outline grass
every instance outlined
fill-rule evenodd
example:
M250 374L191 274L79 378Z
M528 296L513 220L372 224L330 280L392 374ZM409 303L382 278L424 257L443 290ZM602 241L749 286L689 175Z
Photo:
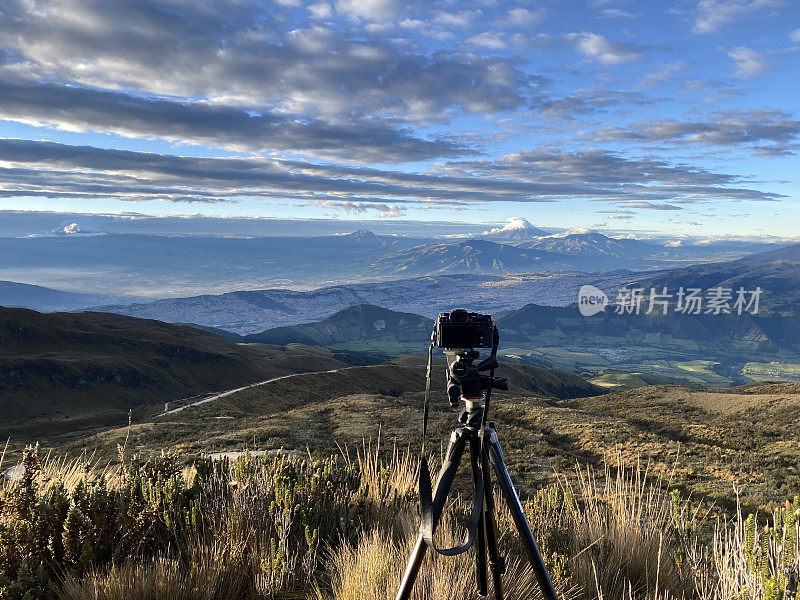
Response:
M67 600L181 600L301 598L320 600L380 600L393 598L416 533L416 459L406 451L381 452L376 445L353 454L291 456L281 452L255 458L247 452L234 461L199 458L187 468L168 453L149 458L125 457L116 467L40 457L34 448L26 451L21 478L0 485L0 598L11 600L63 598ZM800 501L794 500L763 514L734 513L731 517L712 519L704 506L687 501L666 479L655 478L642 466L631 469L608 465L601 471L579 468L572 477L558 476L555 482L524 498L527 515L560 595L568 600L696 599L700 600L777 599L792 597L798 569L798 520ZM476 599L472 551L447 560L429 552L413 598L431 600ZM509 563L504 579L509 599L538 597L537 587L504 504L498 510L500 542ZM436 532L441 545L460 540L468 501L456 496Z
M734 485L739 485L742 504L748 507L773 506L800 491L800 416L800 387L795 384L752 384L744 388L718 390L655 384L582 399L545 398L525 390L526 372L515 372L516 365L504 364L498 373L519 381L512 391L494 394L491 411L519 490L528 495L556 481L555 473L570 474L575 463L601 470L610 457L621 456L627 466L633 466L638 458L650 464L652 473L674 473L673 484L694 497L717 503L729 510L735 506ZM234 451L249 448L270 451L285 448L304 452L307 446L322 454L338 452L337 441L382 438L415 447L419 442L424 370L392 364L381 367L358 367L336 374L288 379L164 417L127 426L127 418L118 427L58 446L54 452L80 458L87 448L103 461L114 460L118 443L145 453L158 454L163 450L177 454L184 465L203 453ZM446 440L457 418L445 400L442 388L436 385L431 406L429 429L432 441ZM19 460L24 446L12 438L6 458L12 464ZM570 381L555 379L547 383L554 393Z
M796 363L780 361L773 361L769 362L747 362L742 369L743 374L754 380L769 380L782 379L787 380L800 381L800 363Z

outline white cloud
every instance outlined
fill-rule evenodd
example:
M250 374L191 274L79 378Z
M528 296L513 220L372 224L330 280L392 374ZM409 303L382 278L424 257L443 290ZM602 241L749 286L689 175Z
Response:
M307 9L311 18L315 20L322 20L330 18L332 15L332 8L330 4L323 2L318 3L309 5Z
M623 18L630 19L637 18L635 14L625 11L617 9L606 9L601 12L601 16L605 18Z
M735 76L739 78L749 78L761 75L773 68L767 61L763 60L762 55L755 51L744 46L739 46L730 50L728 54L734 61Z
M753 13L759 13L783 5L783 0L702 0L697 4L695 24L692 30L696 33L711 33L718 30L722 26Z
M549 237L556 237L561 238L566 237L570 235L586 235L592 233L596 233L596 230L589 228L580 226L576 226L566 231L548 236Z
M337 0L335 4L337 12L369 21L378 21L395 18L398 13L398 3L394 0Z
M383 203L369 203L348 201L314 200L304 204L304 206L315 206L335 211L341 211L347 213L364 213L368 211L376 211L379 218L395 218L403 216L406 214L405 208L395 205L391 205ZM334 213L331 217L336 218Z
M617 65L622 63L642 60L644 56L640 48L626 43L610 41L602 35L587 32L566 34L563 39L574 45L576 49L589 59L608 65Z
M335 36L334 32L324 27L318 26L314 26L306 29L299 29L288 32L285 37L286 41L302 52L309 54L322 54L327 52Z
M682 245L682 240L678 239L676 240L671 240L667 241L664 245L667 247L675 248L676 247L681 247Z
M87 218L81 220L81 224L74 221L65 221L53 232L57 235L76 236L93 236L104 235L105 233L97 223L96 218Z
M510 10L502 17L496 20L496 24L506 26L522 28L530 27L539 23L544 19L546 13L545 9L531 10L524 8L515 8Z
M675 79L675 75L680 71L685 69L689 66L687 62L681 60L677 60L666 63L662 63L659 67L658 71L646 75L642 82L646 86L656 85Z
M624 207L631 209L633 208L638 209L645 209L652 210L667 211L682 210L682 207L672 204L664 203L642 202L625 203Z
M790 40L795 43L800 43L800 28L798 28L790 33Z
M466 40L467 43L492 49L502 49L507 46L506 42L502 39L502 34L495 32L485 32L472 37Z
M476 22L481 15L481 10L466 10L464 11L456 12L436 11L434 15L434 21L440 25L452 27L466 27Z

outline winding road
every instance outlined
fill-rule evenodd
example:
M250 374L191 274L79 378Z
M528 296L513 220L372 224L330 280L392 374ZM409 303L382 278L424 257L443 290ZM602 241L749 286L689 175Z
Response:
M315 375L327 373L336 373L354 367L340 367L342 368L320 371L294 373L276 377L237 388L209 396L201 400L169 410L166 410L156 416L161 417L177 413L186 409L204 404L236 393L245 390L256 387L261 386L277 381L305 375Z

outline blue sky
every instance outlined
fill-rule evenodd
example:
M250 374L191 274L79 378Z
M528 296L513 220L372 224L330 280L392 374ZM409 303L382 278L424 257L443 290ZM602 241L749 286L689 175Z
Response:
M498 222L518 215L544 227L579 227L669 235L798 236L800 222L798 82L800 39L800 9L794 0L702 0L659 2L607 0L535 2L402 2L390 0L335 0L331 2L149 1L7 0L0 9L0 209L12 210L370 220Z

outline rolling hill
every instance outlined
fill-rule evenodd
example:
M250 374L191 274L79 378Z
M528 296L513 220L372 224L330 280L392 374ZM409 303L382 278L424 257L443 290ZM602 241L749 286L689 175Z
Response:
M211 391L222 390L283 374L345 366L325 350L296 346L288 348L234 344L216 335L191 328L112 314L91 312L42 314L31 310L0 308L0 408L5 416L0 427L0 438L28 439L37 432L65 431L123 421L130 408L141 414L154 411L166 401Z
M507 461L523 494L529 494L556 477L572 472L576 465L591 465L602 471L605 464L648 465L648 474L664 478L699 500L707 498L729 508L735 504L734 483L739 485L741 502L747 507L790 498L800 485L800 474L794 466L800 458L800 447L796 439L800 390L796 384L763 383L723 390L660 384L598 395L599 389L578 377L525 365L502 363L498 373L511 379L510 391L493 394L492 411ZM64 445L60 449L76 455L87 447L96 448L100 456L113 456L117 445L130 436L130 443L147 450L172 449L191 457L200 453L237 451L243 448L321 453L349 448L351 453L367 440L383 439L382 448L415 446L419 443L424 376L424 358L409 357L381 365L343 368L331 373L307 374L248 389L215 401L175 413L92 434ZM443 442L458 420L446 401L441 376L444 361L436 359L429 439Z
M373 354L373 362L380 362L394 356L411 352L424 352L430 337L433 321L420 315L398 312L366 304L359 304L340 311L319 322L271 329L255 334L242 337L242 341L279 345L294 343L327 347L334 350L340 348L345 344L352 350L358 349Z
M132 302L138 299L134 297L115 296L108 294L99 294L75 292L58 290L36 285L31 285L7 281L0 281L0 306L32 309L46 312L76 310L99 304L117 302Z
M764 290L762 302L765 307L787 306L800 302L800 243L730 261L702 264L656 273L638 283L646 288L666 286L673 290L691 287L705 289L712 287L721 286L737 289L741 287L750 290L760 287Z

